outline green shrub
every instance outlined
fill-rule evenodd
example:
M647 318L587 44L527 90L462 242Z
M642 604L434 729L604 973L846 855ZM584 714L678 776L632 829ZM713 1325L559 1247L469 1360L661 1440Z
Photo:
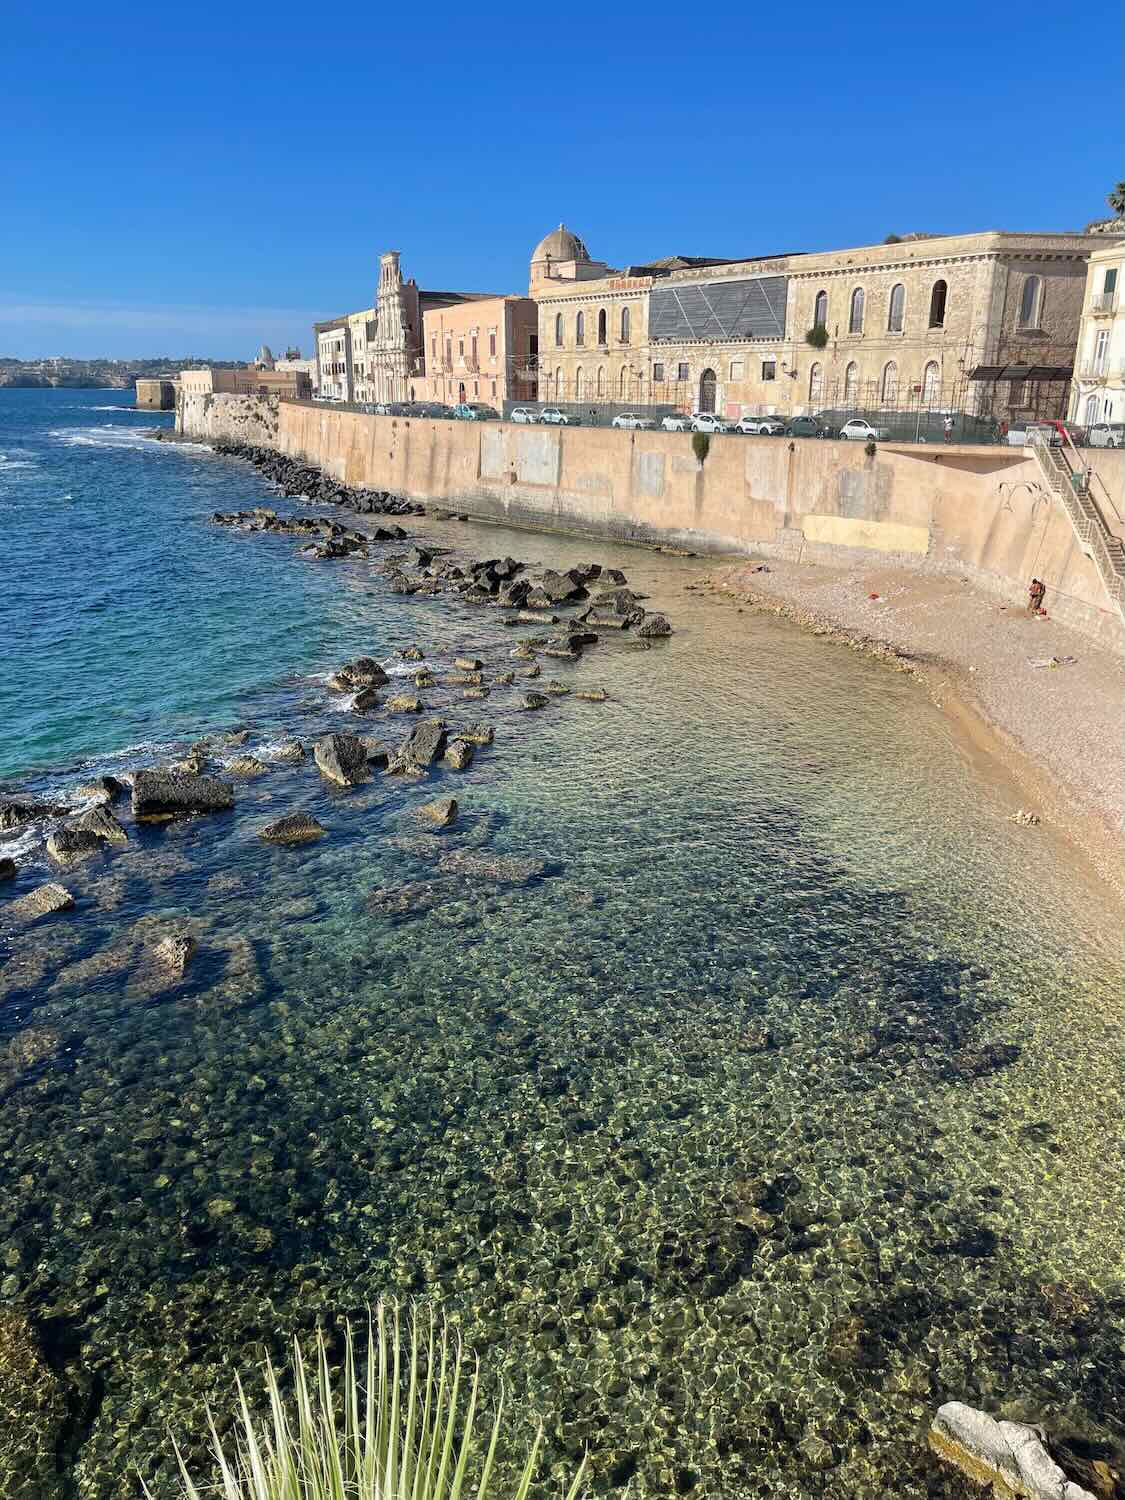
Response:
M710 434L703 432L695 432L692 436L692 446L694 455L701 466L705 463L710 447Z
M463 1352L458 1336L432 1311L411 1313L409 1348L403 1338L398 1305L380 1301L368 1326L365 1383L361 1379L351 1324L346 1327L344 1369L334 1389L323 1332L318 1333L314 1372L310 1372L295 1340L292 1396L287 1403L268 1359L264 1376L269 1418L254 1416L237 1376L238 1417L234 1437L224 1442L208 1413L217 1471L215 1479L196 1486L176 1445L185 1500L201 1500L205 1494L219 1500L458 1500L464 1490L480 1500L500 1500L490 1482L502 1429L504 1393L482 1443L473 1439L479 1392L479 1365L474 1361L463 1385ZM506 1500L526 1500L543 1439L541 1428ZM584 1459L565 1496L573 1500L583 1483Z
M823 349L828 341L827 329L822 324L815 324L805 335L807 343L814 348Z

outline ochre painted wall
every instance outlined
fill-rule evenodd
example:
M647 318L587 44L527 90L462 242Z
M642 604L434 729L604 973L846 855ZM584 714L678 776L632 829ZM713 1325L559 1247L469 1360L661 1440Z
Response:
M701 551L786 556L823 564L868 563L880 557L910 566L967 576L1006 600L1023 604L1032 575L1047 582L1051 614L1116 649L1125 651L1125 629L1060 505L1046 492L1036 458L1018 448L883 446L871 458L860 443L714 436L704 464L695 459L689 434L577 428L564 429L373 416L299 403L280 403L276 436L250 437L322 467L348 484L387 490L519 524L682 546ZM241 435L223 404L240 398L212 397L209 411L183 408L184 430L206 437ZM1125 452L1095 457L1110 490L1120 496Z

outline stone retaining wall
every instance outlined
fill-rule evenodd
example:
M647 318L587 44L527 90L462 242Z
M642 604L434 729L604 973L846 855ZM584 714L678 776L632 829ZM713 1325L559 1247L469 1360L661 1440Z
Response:
M298 402L256 402L256 398L212 397L204 410L184 402L176 417L192 435L260 443L320 466L344 482L440 503L498 521L620 539L669 544L703 552L786 557L822 564L870 563L880 554L891 564L965 576L1009 602L1024 603L1031 576L1045 580L1051 615L1124 653L1125 629L1060 505L1047 493L1034 455L1015 448L884 444L870 457L861 443L713 436L702 465L693 452L691 434L526 426L373 416ZM1120 493L1125 454L1105 453L1095 459L1112 494Z

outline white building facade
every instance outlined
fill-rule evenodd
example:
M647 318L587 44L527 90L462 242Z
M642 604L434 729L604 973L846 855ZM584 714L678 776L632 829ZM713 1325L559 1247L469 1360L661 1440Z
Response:
M1076 353L1070 415L1072 421L1087 426L1107 422L1125 422L1125 300L1122 295L1125 278L1125 243L1119 242L1092 253L1089 259L1084 299Z

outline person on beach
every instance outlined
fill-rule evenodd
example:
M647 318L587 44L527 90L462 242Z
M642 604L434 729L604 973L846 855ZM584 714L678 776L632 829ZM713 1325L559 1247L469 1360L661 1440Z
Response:
M1029 609L1031 613L1037 615L1043 612L1042 605L1045 594L1045 583L1033 577L1028 591L1029 595Z
M952 441L954 425L954 419L951 415L947 415L944 419L943 423L944 441L948 443Z

